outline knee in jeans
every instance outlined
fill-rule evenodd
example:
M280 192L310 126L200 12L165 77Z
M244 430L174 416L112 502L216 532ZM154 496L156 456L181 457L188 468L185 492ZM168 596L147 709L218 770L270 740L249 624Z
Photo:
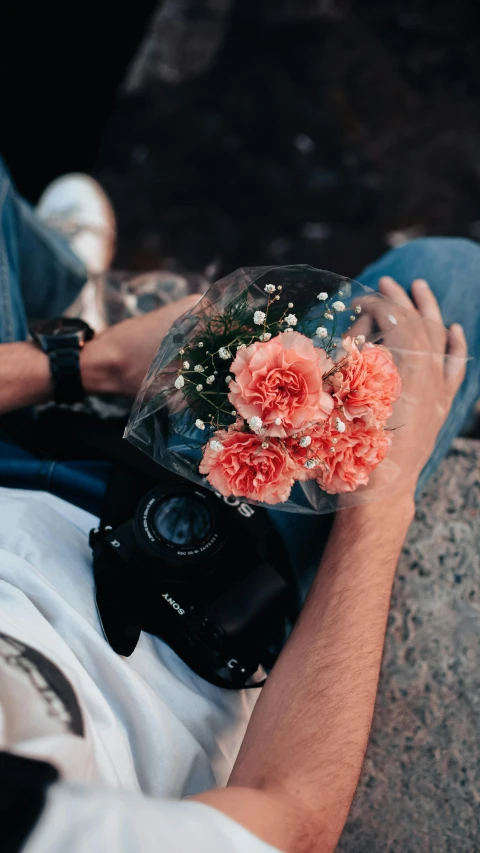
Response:
M468 262L474 259L476 263L480 263L480 244L464 237L420 237L409 242L404 245L393 250L393 255L405 262L409 262L420 257L424 263L430 261L437 262L441 259L442 263L446 263L448 258L457 260L461 258Z

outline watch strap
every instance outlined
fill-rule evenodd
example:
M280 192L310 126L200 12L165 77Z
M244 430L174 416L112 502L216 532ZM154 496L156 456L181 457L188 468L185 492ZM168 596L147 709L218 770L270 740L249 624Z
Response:
M57 346L53 349L49 348L48 353L50 364L54 393L54 399L57 404L70 404L80 401L84 398L85 394L81 379L80 364L80 351L78 346L73 346L71 341L68 346Z

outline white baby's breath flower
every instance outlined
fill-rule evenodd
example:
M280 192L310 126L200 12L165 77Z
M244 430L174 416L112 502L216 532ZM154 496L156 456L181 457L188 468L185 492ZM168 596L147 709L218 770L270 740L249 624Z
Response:
M247 347L245 343L241 343L241 344L237 346L237 351Z
M336 312L340 313L344 311L346 306L345 305L342 301L338 300L339 301L335 301L332 305L332 307Z
M311 443L312 439L311 440L311 436L307 435L300 437L299 443L302 448L304 448L308 447Z
M217 452L221 450L223 448L223 444L219 441L213 438L210 442L210 447L213 451Z
M204 347L204 343L203 342L199 342L198 345L198 347L202 348Z
M179 390L184 386L185 382L184 377L180 375L176 378L176 379L174 383L175 389Z
M263 449L267 449L269 446L269 442L267 441L263 441L261 445L261 446Z
M279 417L278 416L275 420L275 425L280 426L282 422L282 419Z
M343 297L343 291L341 290L338 291L338 296L341 297Z
M285 317L285 318L284 322L288 324L290 326L295 326L297 323L297 318L295 314L290 314Z
M252 431L256 432L262 428L263 424L263 422L261 418L257 416L252 416L248 421L248 423Z
M199 393L200 392L203 390L203 384L198 384L196 385L196 389Z
M355 339L355 343L358 345L362 345L364 344L366 339L364 335L358 335Z
M279 301L280 299L280 294L279 296L278 294L274 297L275 301Z
M204 372L204 368L201 364L197 364L196 366L195 364L194 370L195 372L199 372L203 373Z
M353 321L352 322L356 320L356 316L354 315L350 315L349 319L351 320L349 321Z
M334 453L335 451L335 447L331 446L333 447L329 447L331 448L329 449L331 453Z
M182 355L186 352L185 351L183 348L179 350L179 354Z
M235 409L233 410L232 410L230 414L235 417L237 413Z
M308 469L313 469L315 466L316 468L316 460L314 459L306 459L304 463L304 467L305 467Z
M189 370L190 366L190 363L188 361L184 361L183 363L183 367L185 370Z
M346 426L344 422L338 417L335 420L335 426L337 431L341 433L345 433Z
M360 314L362 311L362 307L359 305L355 307L355 312L356 314Z
M259 336L259 340L262 342L268 342L271 338L272 337L271 333L267 332Z
M328 320L333 320L333 314L332 314L329 312L325 312L324 317Z
M228 360L231 356L229 349L226 347L220 347L218 351L218 354L220 358L224 360Z
M294 306L295 305L291 302L289 302L287 306L289 308L293 308Z
M392 325L397 325L397 319L392 314L388 314L390 315L387 315L387 318Z
M316 330L316 335L322 339L326 338L328 336L328 332L325 326L319 326Z
M326 301L328 298L328 293L326 292L321 292L317 295L317 299L322 302L322 301Z
M204 430L205 428L205 426L204 421L199 418L195 421L195 426L199 429Z
M266 313L260 310L258 310L254 312L253 321L256 325L262 325L264 322L266 317Z
M231 375L227 375L225 378L225 381L227 385L232 381L233 377Z
M283 290L281 289L283 289L281 285L279 285L278 284L277 289L279 292Z
M266 284L264 288L265 292L269 294L274 293L276 289L275 285L271 284Z
M211 375L206 378L206 383L209 385L213 384L214 380L215 380L215 376L213 375Z
M289 327L284 330L284 331L288 333L292 332L295 330L291 327Z

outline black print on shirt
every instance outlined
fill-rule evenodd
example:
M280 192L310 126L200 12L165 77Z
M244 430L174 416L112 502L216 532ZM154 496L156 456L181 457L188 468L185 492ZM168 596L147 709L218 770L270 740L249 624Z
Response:
M29 646L11 637L0 632L0 666L5 666L20 669L28 680L46 706L48 716L56 719L64 731L83 737L85 733L83 720L79 703L71 685L60 669L41 653Z

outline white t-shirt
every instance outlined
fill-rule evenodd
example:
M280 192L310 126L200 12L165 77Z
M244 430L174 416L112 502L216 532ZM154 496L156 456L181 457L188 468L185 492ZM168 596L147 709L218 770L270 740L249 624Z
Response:
M172 853L266 853L273 849L218 811L198 803L182 802L180 798L226 783L258 695L257 691L228 691L211 685L193 673L160 639L143 633L131 658L120 658L104 640L96 610L88 531L97 524L95 517L49 494L0 488L0 749L52 763L59 770L60 780L48 789L46 805L24 848L25 853Z

